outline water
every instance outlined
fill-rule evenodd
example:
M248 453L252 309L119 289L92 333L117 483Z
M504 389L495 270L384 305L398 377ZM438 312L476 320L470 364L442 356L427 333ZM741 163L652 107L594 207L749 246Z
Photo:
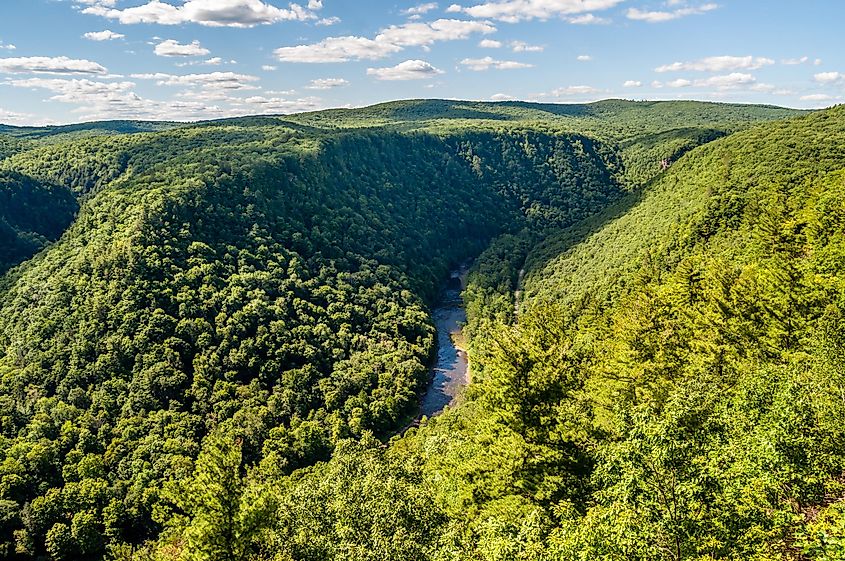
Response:
M432 369L432 379L421 403L421 414L430 417L437 415L448 405L454 405L462 389L469 383L468 362L466 352L455 346L454 337L461 338L462 333L461 329L466 320L466 316L460 296L466 267L451 272L451 277L438 307L434 309L432 315L437 331L438 352L436 361Z

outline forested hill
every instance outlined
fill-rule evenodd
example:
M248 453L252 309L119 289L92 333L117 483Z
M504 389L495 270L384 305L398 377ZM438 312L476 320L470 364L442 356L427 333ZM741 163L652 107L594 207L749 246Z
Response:
M245 559L253 555L286 559L418 559L479 544L451 506L437 502L451 488L477 512L489 497L510 496L522 480L513 474L470 492L450 478L434 493L413 466L438 458L421 458L413 442L432 454L442 443L445 462L458 456L436 431L459 417L432 426L435 441L426 440L427 428L386 457L371 436L386 438L414 413L435 341L428 309L449 266L479 253L501 234L526 249L540 236L567 229L642 196L637 187L661 172L664 160L673 166L662 182L697 153L694 147L760 122L797 115L794 111L770 107L709 104L609 102L578 106L425 101L285 117L256 117L177 126L116 123L72 128L60 134L15 134L0 138L0 186L8 243L2 254L5 274L0 302L0 547L8 557L65 559L127 558L141 544L161 558ZM559 485L578 480L567 496L580 513L585 507L586 474L594 459L576 446L579 474L565 473L542 493L529 485L516 494L540 493L539 509L561 501ZM476 333L496 330L483 298L470 304ZM479 430L498 426L473 401L463 414L479 411ZM49 209L49 219L23 219L35 205ZM480 392L486 391L484 353L479 351ZM535 466L537 481L544 481L545 464ZM495 263L496 253L487 252L479 263ZM507 291L488 301L501 303L511 297ZM452 475L473 475L462 465ZM542 518L543 529L560 517ZM306 468L333 456L330 464ZM507 252L511 262L525 253ZM499 510L514 516L508 502Z
M503 238L482 256L467 293L472 334L473 384L469 402L399 442L384 461L412 457L424 467L407 475L422 480L442 510L433 544L457 544L458 558L503 559L748 560L841 560L845 541L845 283L845 106L801 118L755 127L693 150L647 186L607 209L528 248L527 263L515 262L509 250L525 246L524 237ZM520 301L514 303L513 280L519 267L525 268Z

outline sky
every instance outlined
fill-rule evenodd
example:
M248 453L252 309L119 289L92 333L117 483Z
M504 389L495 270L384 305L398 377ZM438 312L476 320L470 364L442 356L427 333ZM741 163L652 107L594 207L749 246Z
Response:
M0 0L0 123L20 125L58 124L109 119L179 120L188 121L257 114L282 114L334 107L356 107L395 99L420 98L577 103L609 98L642 99L690 99L816 108L845 101L845 50L840 27L845 19L845 0L463 0L440 2L389 0L300 0L299 4L278 0Z

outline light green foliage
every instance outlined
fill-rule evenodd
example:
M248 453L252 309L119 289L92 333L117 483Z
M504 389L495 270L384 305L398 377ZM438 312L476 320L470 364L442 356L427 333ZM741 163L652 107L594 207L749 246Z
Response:
M551 234L529 251L519 315L503 316L496 300L469 290L475 386L462 415L473 413L472 427L509 425L521 443L558 442L566 434L585 459L575 468L560 463L542 470L531 482L575 477L560 488L583 490L558 502L531 501L550 522L534 541L538 559L835 559L841 557L839 513L845 469L844 337L841 329L845 300L841 272L845 257L845 150L845 111L838 109L737 133L686 154L644 189L575 227ZM457 442L477 431L440 418L413 438L420 450L445 439ZM494 478L510 489L527 489L518 479L528 462L504 463ZM476 284L486 283L499 251L496 245L482 257ZM456 468L450 486L471 489L477 479ZM470 513L481 511L497 497L475 495ZM540 347L544 352L534 359L528 349ZM536 394L546 387L570 390ZM500 344L501 332L508 333L508 345ZM514 510L512 524L523 519Z

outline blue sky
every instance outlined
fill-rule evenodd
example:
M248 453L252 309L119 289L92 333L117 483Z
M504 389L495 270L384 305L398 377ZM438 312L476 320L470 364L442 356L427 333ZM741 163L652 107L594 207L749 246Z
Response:
M616 97L632 99L692 99L773 104L794 107L824 107L845 99L845 51L841 37L845 3L838 0L770 1L732 0L463 0L440 2L385 0L301 0L298 5L279 0L0 0L0 122L12 124L51 124L115 118L194 120L252 114L278 114L333 107L358 106L401 98L512 99L568 103Z

